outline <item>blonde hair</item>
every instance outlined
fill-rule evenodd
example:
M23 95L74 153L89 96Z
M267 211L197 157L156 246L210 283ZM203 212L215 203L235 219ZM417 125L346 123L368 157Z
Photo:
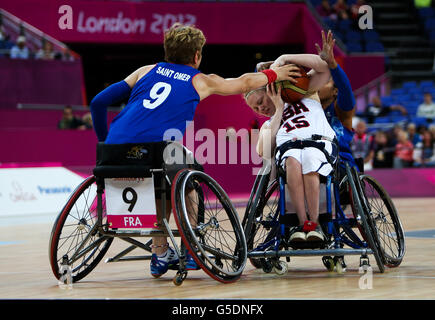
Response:
M250 91L244 94L244 97L247 102L248 97L253 93L258 91L263 90L265 91L266 90L266 86L262 86L262 87L257 88Z
M165 32L164 37L164 41L165 59L167 62L179 64L189 64L194 62L196 52L199 52L201 57L203 47L206 41L205 37L200 29L193 26L186 26L176 22L172 27Z

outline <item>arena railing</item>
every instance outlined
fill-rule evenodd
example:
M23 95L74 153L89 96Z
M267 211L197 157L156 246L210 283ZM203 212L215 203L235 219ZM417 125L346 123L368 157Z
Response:
M390 70L372 81L360 88L354 91L354 95L356 100L363 103L364 106L370 102L370 97L374 95L381 96L386 96L390 94L391 90L391 80L392 76Z
M53 50L63 53L68 52L75 59L81 59L79 54L71 50L63 43L59 41L26 22L20 19L14 15L5 10L0 7L0 22L11 37L15 41L18 36L23 35L26 37L26 44L32 49L36 52L37 50L41 49L45 41L50 42L53 46Z

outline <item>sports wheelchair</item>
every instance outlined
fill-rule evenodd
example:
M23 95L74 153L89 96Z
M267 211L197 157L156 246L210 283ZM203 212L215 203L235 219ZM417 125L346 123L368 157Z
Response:
M399 266L405 253L404 231L396 209L388 194L376 180L343 160L337 159L333 172L327 177L321 177L321 196L324 200L324 210L320 211L319 222L326 237L324 242L288 242L290 228L298 225L298 219L294 211L288 211L289 204L286 200L286 176L284 170L278 169L269 161L265 161L255 180L242 222L248 247L248 257L252 265L268 273L273 271L279 275L287 272L291 256L321 256L323 264L329 271L344 272L346 268L344 255L360 255L360 267L365 268L371 265L368 256L372 254L381 273L385 272L385 266L392 268ZM352 213L345 214L346 208L350 208ZM285 256L286 261L279 260Z
M101 143L97 144L97 165L93 171L93 175L85 179L73 192L54 223L49 243L49 259L54 276L61 281L66 282L65 270L69 270L73 283L81 280L92 271L103 258L116 237L130 245L113 257L106 259L106 263L125 261L150 260L152 255L127 255L132 251L138 248L150 253L152 240L146 242L135 239L146 237L169 237L179 258L178 270L172 282L176 285L181 285L187 276L185 262L187 249L199 267L215 280L225 283L235 282L239 279L247 261L247 245L242 227L235 209L227 195L215 180L203 172L202 168L195 160L191 152L176 142L160 142L154 143L111 145ZM169 201L169 194L177 228L172 230L164 214L168 211L165 199ZM160 197L161 220L157 219L156 208ZM175 237L181 237L181 245L177 244Z

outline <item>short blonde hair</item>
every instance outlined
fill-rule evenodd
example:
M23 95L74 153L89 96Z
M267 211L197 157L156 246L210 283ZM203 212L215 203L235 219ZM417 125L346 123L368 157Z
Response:
M200 57L202 53L202 49L206 41L205 37L200 29L193 26L188 26L177 23L164 33L164 41L165 59L167 62L179 64L188 64L193 63L196 52L199 51Z

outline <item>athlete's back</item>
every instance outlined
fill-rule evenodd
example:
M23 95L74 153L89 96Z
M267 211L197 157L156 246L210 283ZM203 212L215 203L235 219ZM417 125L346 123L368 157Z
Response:
M192 121L196 107L200 100L199 96L192 84L192 78L201 71L189 66L169 63L158 63L145 75L139 79L132 89L127 105L118 116L116 116L112 123L105 143L112 144L143 142L152 142L163 141L165 132L169 129L176 129L183 134L186 128L186 121Z

